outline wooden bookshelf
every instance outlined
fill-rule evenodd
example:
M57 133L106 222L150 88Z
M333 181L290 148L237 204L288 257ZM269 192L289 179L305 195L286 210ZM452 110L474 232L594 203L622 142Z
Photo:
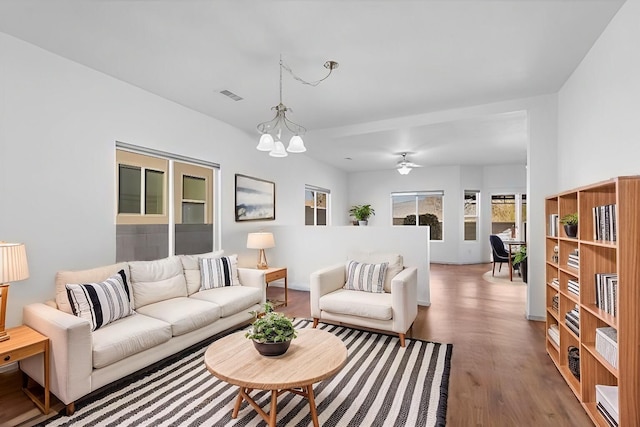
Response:
M619 403L619 427L640 426L640 290L640 176L619 177L548 197L545 201L546 227L545 259L546 295L547 308L546 321L547 331L553 323L558 326L560 338L558 346L547 333L546 350L563 377L583 406L595 425L605 427L609 425L596 409L596 384L617 386ZM596 273L617 273L617 312L615 316L597 306ZM617 330L618 348L617 368L611 365L595 348L596 327L612 327ZM594 214L594 208L605 205L615 205L616 241L595 240L597 226ZM567 237L562 224L555 228L550 222L565 215L578 212L579 220L577 238ZM570 372L568 361L568 349L571 345L580 349L580 380ZM579 337L565 323L565 314L577 305L579 309ZM579 253L579 269L568 266L568 255L577 249ZM579 295L569 291L568 280L578 281L580 286ZM552 301L555 294L559 295L559 309L556 313L552 308ZM556 261L554 248L558 248ZM558 279L558 285L553 284L554 279Z

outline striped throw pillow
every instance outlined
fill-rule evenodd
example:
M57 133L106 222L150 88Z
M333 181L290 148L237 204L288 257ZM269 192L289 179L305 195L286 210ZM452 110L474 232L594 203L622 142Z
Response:
M200 258L199 260L201 279L201 284L200 291L222 287L239 285L239 282L237 268L237 256L233 255L216 258Z
M114 321L128 316L134 313L130 301L129 291L124 270L120 270L117 274L100 283L76 284L65 284L67 295L72 311L75 316L89 320L91 324L91 330L94 331Z
M384 279L388 266L388 262L377 264L372 264L362 263L355 261L347 261L347 280L344 288L350 290L355 290L376 293L384 293Z

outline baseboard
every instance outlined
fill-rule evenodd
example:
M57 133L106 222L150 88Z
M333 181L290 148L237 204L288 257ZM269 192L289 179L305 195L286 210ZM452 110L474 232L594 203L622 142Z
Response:
M539 321L544 322L546 321L546 317L542 316L539 316L527 315L524 317L528 320L535 321Z

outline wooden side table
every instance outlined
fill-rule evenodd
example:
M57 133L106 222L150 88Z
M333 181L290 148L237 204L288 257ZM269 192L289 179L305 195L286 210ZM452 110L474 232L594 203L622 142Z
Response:
M7 333L10 339L0 343L0 366L19 361L38 354L43 354L44 364L44 402L42 402L23 384L22 388L24 392L36 405L44 414L48 414L50 405L49 378L49 338L26 326L20 326L14 328L8 329Z
M284 279L284 306L287 306L288 302L288 293L287 272L287 268L281 267L273 267L265 270L265 280L267 287L269 283L280 279Z

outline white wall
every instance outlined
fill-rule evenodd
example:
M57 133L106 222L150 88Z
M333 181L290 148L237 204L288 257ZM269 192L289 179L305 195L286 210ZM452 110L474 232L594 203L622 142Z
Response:
M620 9L590 51L559 92L559 123L558 128L559 150L559 189L565 190L622 175L640 175L640 56L639 52L640 30L640 1L628 0Z
M241 246L246 244L246 233L263 225L304 224L304 183L337 190L346 188L346 174L300 154L277 160L253 149L257 142L256 135L249 135L233 127L16 39L0 33L0 196L0 239L26 243L31 278L11 285L7 321L8 328L21 323L22 307L28 303L54 297L54 272L64 269L83 269L113 263L115 259L115 193L114 184L115 140L220 163L221 167L223 209L222 214L222 246ZM243 173L276 182L276 221L266 223L235 223L233 209L234 173ZM332 193L332 215L348 210L346 192L336 191Z
M491 192L524 192L526 188L525 165L477 166L430 166L422 168L416 168L407 175L400 175L395 170L353 173L349 174L349 204L371 204L376 210L376 215L370 219L370 225L391 227L392 218L390 194L394 192L444 190L443 209L444 222L443 231L443 241L431 241L430 256L432 262L457 264L462 263L475 263L488 262L490 258L489 236L491 219L490 196ZM463 231L463 200L464 190L481 190L481 224L478 241L465 243Z

